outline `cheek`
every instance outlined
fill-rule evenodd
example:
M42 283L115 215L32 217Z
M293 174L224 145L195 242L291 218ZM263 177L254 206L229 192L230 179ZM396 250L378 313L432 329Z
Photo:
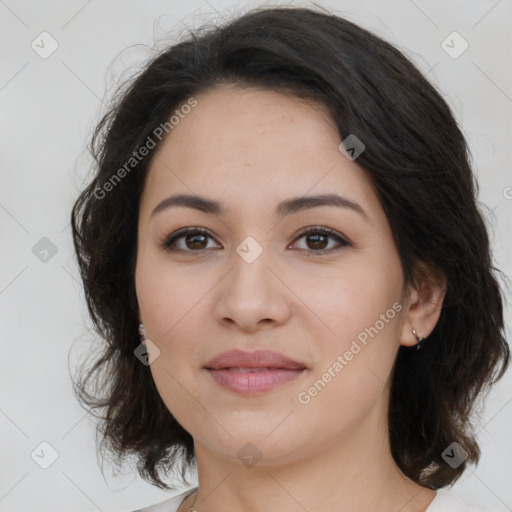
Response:
M317 338L317 348L320 358L309 380L301 391L302 395L298 397L299 409L307 418L323 418L317 428L335 435L341 431L348 432L358 428L377 406L382 408L388 389L390 376L398 348L397 342L400 325L401 305L394 299L399 297L394 289L389 290L384 280L363 280L364 274L353 273L350 279L336 283L340 290L322 296L323 306L317 309L330 330L324 329L326 334Z
M319 328L319 333L327 344L326 347L332 347L336 343L339 350L367 328L379 321L377 328L387 335L392 329L391 325L397 323L390 321L385 323L386 327L382 329L381 315L386 315L385 321L396 319L396 308L392 309L395 302L399 301L401 297L402 275L399 263L395 260L385 259L369 254L359 254L345 260L346 264L330 271L328 275L324 272L304 272L302 276L290 276L290 280L294 283L294 292L303 300L311 314L311 318Z
M147 332L153 336L156 342L163 343L172 338L175 332L187 324L186 317L193 310L194 306L206 292L208 283L206 279L199 280L194 278L186 268L182 267L170 266L161 255L143 255L138 259L135 278L137 297L143 320L148 327Z
M141 259L136 271L136 283L137 295L141 316L144 322L148 338L158 347L159 353L149 367L154 382L160 396L167 408L180 424L184 425L188 416L187 409L191 405L187 401L187 395L182 386L191 380L186 374L191 371L184 362L190 359L191 344L187 342L187 334L182 331L188 324L187 310L188 310L187 288L182 286L175 273L164 272L150 262Z
M195 278L185 267L179 268L175 266L171 269L169 263L164 258L141 254L137 264L135 276L137 297L141 315L145 325L148 338L158 347L160 353L150 366L154 382L163 401L180 423L190 415L190 393L194 393L194 389L190 385L194 380L195 362L201 359L195 352L198 345L193 341L197 339L201 323L205 321L205 313L200 310L204 304L201 300L213 285L208 278Z
M401 326L402 305L401 301L402 272L398 257L383 257L377 254L367 253L364 258L360 257L333 274L325 286L311 287L307 297L307 304L322 321L321 330L324 334L317 336L318 350L321 357L313 377L329 381L330 375L321 376L330 370L335 376L325 388L328 392L322 391L323 399L334 400L338 403L357 404L370 403L381 394L391 371L398 348L398 338ZM341 364L337 356L342 358Z

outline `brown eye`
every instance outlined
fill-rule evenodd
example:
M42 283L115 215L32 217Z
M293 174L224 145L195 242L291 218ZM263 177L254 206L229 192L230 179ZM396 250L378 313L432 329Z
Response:
M197 234L195 235L185 235L184 240L185 240L185 244L188 248L197 249L201 249L205 248L205 239L208 237L202 234Z
M208 248L208 239L212 238L208 231L202 228L193 227L191 228L184 228L171 235L162 243L162 247L166 250L170 251L199 252Z
M306 248L299 248L302 250L309 252L313 255L320 255L331 252L335 252L348 245L350 245L348 241L343 238L340 234L329 228L317 227L309 227L299 235L298 239L302 238L306 240ZM339 247L327 248L331 240Z
M327 235L319 234L308 235L310 234L306 235L305 234L306 240L312 241L312 245L309 245L309 247L315 250L323 250L328 244L329 237Z

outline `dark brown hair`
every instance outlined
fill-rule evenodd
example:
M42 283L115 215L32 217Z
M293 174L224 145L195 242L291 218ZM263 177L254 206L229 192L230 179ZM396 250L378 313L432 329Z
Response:
M159 54L123 89L119 89L115 101L96 128L89 148L95 160L95 175L75 203L71 216L73 239L89 311L95 327L104 342L104 351L73 386L79 401L100 419L97 430L102 436L101 449L122 458L135 454L139 475L160 488L171 488L160 477L179 466L182 475L195 464L193 437L175 420L159 396L149 369L133 355L139 343L137 299L134 282L139 201L154 148L113 186L105 185L173 113L191 97L222 84L262 88L317 101L327 107L343 139L353 133L367 146L356 161L371 179L391 227L404 274L404 285L417 285L420 266L447 277L446 294L439 321L420 352L400 347L395 363L389 409L389 431L392 454L402 472L417 483L435 489L454 482L469 463L477 463L480 453L471 419L480 394L502 376L509 362L509 348L504 336L502 293L492 264L488 232L477 202L478 185L470 167L467 144L445 100L398 49L353 23L333 15L305 8L256 9L222 26L204 27ZM454 469L442 459L442 453L454 440L469 454L466 461Z

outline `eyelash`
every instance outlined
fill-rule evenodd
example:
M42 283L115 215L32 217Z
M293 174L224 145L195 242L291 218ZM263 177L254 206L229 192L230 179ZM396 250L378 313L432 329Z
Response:
M310 226L301 231L297 236L296 239L300 239L306 235L312 234L320 234L336 240L342 246L335 249L327 249L318 251L303 249L299 249L300 251L307 252L314 256L319 256L324 254L337 252L345 247L351 245L348 241L335 231L329 228L314 226ZM162 247L165 251L174 252L196 253L205 251L206 249L195 250L185 249L178 249L171 247L175 242L187 235L194 234L200 234L213 238L209 231L200 227L188 227L179 230L166 238L161 244Z

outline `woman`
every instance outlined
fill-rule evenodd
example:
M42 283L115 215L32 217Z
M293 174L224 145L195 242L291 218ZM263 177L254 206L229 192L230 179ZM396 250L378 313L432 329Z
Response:
M216 512L221 510L458 512L475 510L443 489L458 479L469 464L478 462L480 451L469 421L477 397L505 372L510 351L504 337L502 293L494 274L487 231L476 201L476 184L468 161L466 142L446 103L409 60L389 44L345 19L308 9L257 9L219 28L201 31L164 51L131 83L96 129L91 147L97 163L95 176L77 200L72 213L73 235L90 314L106 344L104 353L76 384L77 397L86 405L101 410L102 450L120 456L137 455L139 475L161 488L171 488L160 478L175 469L197 468L199 487L143 511ZM102 383L100 397L85 387Z

